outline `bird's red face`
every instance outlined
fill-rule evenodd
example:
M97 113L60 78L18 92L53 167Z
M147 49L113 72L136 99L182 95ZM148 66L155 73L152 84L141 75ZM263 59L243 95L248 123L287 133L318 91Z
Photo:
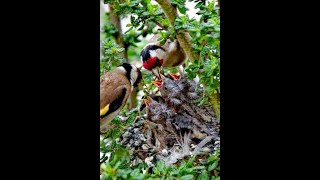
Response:
M158 58L156 57L150 57L147 61L143 62L143 67L148 70L150 71L154 68L158 66L163 64L163 59L160 59L157 63ZM158 64L159 63L161 64Z

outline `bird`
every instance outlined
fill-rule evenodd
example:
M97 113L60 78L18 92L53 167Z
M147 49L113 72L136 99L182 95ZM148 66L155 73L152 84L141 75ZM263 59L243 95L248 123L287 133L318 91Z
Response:
M150 119L152 121L161 121L165 119L164 112L163 114L164 110L163 103L156 101L161 99L154 100L151 96L146 96L148 97L144 100L146 104L147 110L147 115Z
M165 100L162 96L153 94L149 95L147 95L145 101L144 99L144 104L145 102L147 110L146 112L149 119L154 122L164 122L167 120L171 119L175 116L175 112L166 104Z
M160 73L161 78L160 80L152 81L152 85L153 83L159 90L162 97L165 101L168 106L174 110L172 111L176 111L182 103L181 98L181 90L174 80L170 79L165 76L161 74Z
M161 78L160 76L160 72L162 68L169 67L176 67L181 65L184 63L187 56L177 40L176 38L172 41L169 39L165 40L167 41L162 45L161 46L160 41L156 40L161 36L157 35L156 35L151 38L149 42L143 49L140 54L141 59L144 68L150 71L159 79Z
M162 96L162 97L166 98L168 97L169 99L178 97L181 92L181 90L176 81L172 80L172 79L165 76L161 74L159 75L161 76L160 80L152 81L151 81L159 90Z
M139 85L142 78L142 75L139 69L135 66L128 63L124 63L120 66L119 66L112 71L111 72L107 72L100 77L100 132L105 132L106 131L110 121L115 118L115 116L119 113L126 103L131 94L132 90Z
M180 106L185 102L191 103L190 100L196 100L201 97L199 93L196 89L196 83L192 80L185 79L178 75L176 75L168 74L171 76L167 76L160 74L161 78L161 79L155 81L151 81L159 90L162 97L164 98L168 105L171 105L176 110L182 107Z

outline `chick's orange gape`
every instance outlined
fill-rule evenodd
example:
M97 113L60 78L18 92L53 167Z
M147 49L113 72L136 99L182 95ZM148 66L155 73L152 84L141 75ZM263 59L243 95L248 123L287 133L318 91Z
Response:
M155 80L157 81L152 81L152 85L153 84L157 87L159 87L157 88L161 87L162 83L162 80Z

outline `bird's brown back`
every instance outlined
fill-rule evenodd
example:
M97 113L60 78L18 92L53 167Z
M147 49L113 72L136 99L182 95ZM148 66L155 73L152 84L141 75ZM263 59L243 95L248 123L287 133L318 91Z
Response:
M109 104L121 95L123 87L124 89L125 87L127 92L124 99L125 101L128 97L131 91L131 85L129 81L125 75L121 73L117 73L116 69L115 71L106 73L102 76L100 78L100 109L104 107L108 104Z
M186 58L186 55L184 51L180 46L180 45L176 39L175 41L177 42L178 50L179 51L175 51L169 52L169 47L172 42L168 39L167 40L161 47L163 47L168 54L167 53L167 57L170 57L170 61L166 61L165 59L162 65L164 67L174 67L182 64ZM156 34L158 35L154 35L149 41L149 43L154 43L152 44L160 46L160 41L157 40L160 38L160 35Z

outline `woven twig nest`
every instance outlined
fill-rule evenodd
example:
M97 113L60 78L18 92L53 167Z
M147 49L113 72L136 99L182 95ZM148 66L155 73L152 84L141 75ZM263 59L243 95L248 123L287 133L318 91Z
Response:
M187 156L191 155L212 153L218 148L220 143L219 130L219 124L216 118L213 108L206 106L199 106L196 100L202 97L201 91L197 89L195 81L186 79L182 77L179 79L173 79L168 77L162 76L162 85L159 87L160 95L151 94L149 99L150 103L146 109L147 113L146 117L141 117L121 136L121 143L129 148L136 159L135 162L143 160L151 167L154 161L162 159L168 164L173 164Z

